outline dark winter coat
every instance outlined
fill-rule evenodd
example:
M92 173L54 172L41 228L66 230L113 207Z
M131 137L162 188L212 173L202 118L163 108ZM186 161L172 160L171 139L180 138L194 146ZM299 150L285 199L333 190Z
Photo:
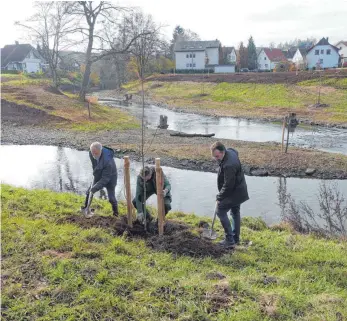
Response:
M107 147L103 147L102 152L100 156L99 161L93 158L91 152L89 152L89 156L91 161L93 170L94 182L91 191L94 193L109 185L117 186L117 171L116 164L114 158L114 150Z
M245 178L238 155L237 151L231 148L227 149L224 157L220 164L217 181L219 193L216 199L222 203L230 204L232 206L236 206L241 204L249 199Z
M144 180L139 174L137 178L136 193L135 199L136 203L136 208L141 210L142 206L144 190ZM157 193L155 168L151 167L152 176L151 179L146 182L146 192L147 198L151 196L152 195ZM163 190L167 188L168 192L164 198L168 198L171 202L171 186L169 181L163 172L163 180L164 182L163 186Z

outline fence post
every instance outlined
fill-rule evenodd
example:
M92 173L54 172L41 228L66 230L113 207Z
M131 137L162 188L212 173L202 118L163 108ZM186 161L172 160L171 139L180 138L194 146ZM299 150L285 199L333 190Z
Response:
M124 156L124 167L125 187L126 196L127 210L127 222L130 227L132 227L133 226L132 221L132 202L131 193L130 174L130 165L129 156Z
M164 234L164 222L165 218L164 211L163 190L163 179L162 170L160 166L160 158L156 158L155 160L156 170L156 182L157 198L158 218L158 226L159 234L160 236Z

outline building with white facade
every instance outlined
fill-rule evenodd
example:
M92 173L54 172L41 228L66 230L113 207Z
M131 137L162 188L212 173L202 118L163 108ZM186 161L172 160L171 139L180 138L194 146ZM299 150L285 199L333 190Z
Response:
M306 57L307 51L305 48L298 48L296 51L292 60L293 62L296 66L296 68L302 69L306 69L307 65Z
M219 64L219 56L221 44L220 41L217 40L213 41L187 41L177 42L174 47L175 56L175 60L176 70L194 70L204 69L215 66Z
M339 50L339 52L341 59L341 65L347 67L347 41L341 41L337 43L336 46Z
M17 70L29 73L41 71L43 66L45 62L39 54L36 49L29 44L20 44L17 42L13 45L5 45L5 47L1 49L1 69L6 70Z
M318 43L309 49L306 56L307 66L309 69L318 68L335 68L339 66L339 59L340 57L339 52L339 48L332 45L328 42L328 38L323 37Z
M283 62L287 60L284 54L281 49L273 48L262 48L258 55L257 61L258 63L258 69L263 71L268 70L273 70L279 62Z

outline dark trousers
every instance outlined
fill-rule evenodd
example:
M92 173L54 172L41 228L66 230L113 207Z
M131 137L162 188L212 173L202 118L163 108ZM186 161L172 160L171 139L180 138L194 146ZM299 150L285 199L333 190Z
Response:
M118 215L118 205L116 197L115 192L116 185L114 183L110 182L105 187L107 191L108 199L112 207L113 213L117 213ZM88 203L90 190L90 187L89 187L86 193L85 206L86 207Z
M225 233L225 237L227 241L232 242L239 243L240 239L240 228L241 224L240 213L240 205L234 206L229 205L231 204L223 204L223 202L222 202L218 204L217 209L217 215L219 218L224 229ZM228 214L229 211L231 211L232 222L232 226L229 219Z
M165 216L171 209L171 201L172 201L170 196L166 196L165 198L164 196L164 206ZM143 203L142 198L143 200L143 196L142 195L138 197L142 205L142 207L141 209L137 209L136 202L136 198L133 199L132 203L134 207L139 211L137 212L144 212ZM153 193L146 193L146 200L151 196L155 194ZM146 207L146 213L148 213L150 217L149 211L148 211Z

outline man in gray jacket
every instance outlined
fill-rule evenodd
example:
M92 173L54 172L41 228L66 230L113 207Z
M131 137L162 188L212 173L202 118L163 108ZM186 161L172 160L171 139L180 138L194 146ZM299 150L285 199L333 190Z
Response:
M217 195L217 216L219 217L225 232L225 239L220 244L227 247L232 247L240 242L240 228L241 224L240 213L240 205L249 199L245 178L240 161L238 157L238 152L232 148L226 149L224 145L220 142L216 142L211 147L212 156L219 164L219 168L217 182L219 192ZM230 210L233 222L232 227L227 214Z

